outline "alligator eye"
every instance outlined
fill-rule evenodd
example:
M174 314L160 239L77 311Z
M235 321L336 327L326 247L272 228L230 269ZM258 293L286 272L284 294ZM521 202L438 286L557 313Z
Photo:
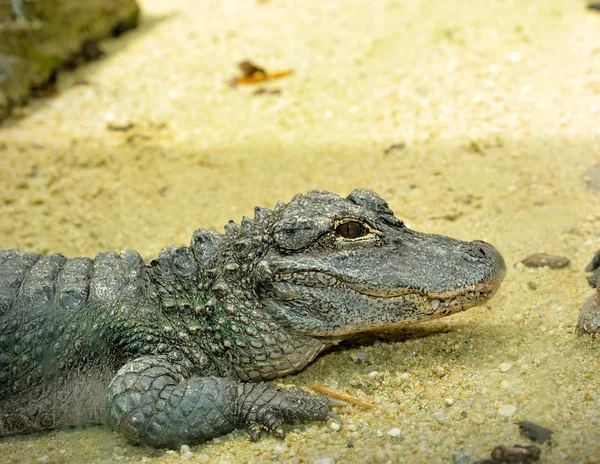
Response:
M369 230L361 223L356 221L349 221L341 224L336 227L336 233L342 237L348 239L354 239L362 237L369 234Z

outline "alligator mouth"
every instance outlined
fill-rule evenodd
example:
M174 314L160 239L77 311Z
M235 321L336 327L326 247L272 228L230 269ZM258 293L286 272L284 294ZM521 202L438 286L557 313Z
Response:
M496 293L497 287L479 284L473 286L473 288L466 291L461 291L441 293L431 293L425 292L419 289L410 289L392 294L380 294L368 291L361 291L351 286L347 287L358 293L369 297L378 298L389 300L397 299L412 300L416 306L422 308L423 312L430 317L440 317L456 313L472 307L477 306L490 299Z
M420 295L431 301L436 301L447 302L464 295L472 295L476 297L482 296L485 297L494 293L499 288L499 283L502 279L495 277L490 278L483 281L468 285L456 290L444 291L430 291L421 288L409 287L404 288L397 291L387 292L379 292L375 290L361 288L355 284L346 282L335 276L331 276L340 283L357 292L365 295L378 298L394 298L412 294Z
M321 270L300 270L287 270L278 272L275 276L275 280L279 282L285 282L308 287L329 287L335 285L343 285L357 292L368 296L380 298L391 298L403 296L410 294L417 294L425 296L431 299L439 299L444 300L452 298L465 293L487 293L496 291L505 274L493 275L480 281L464 285L458 289L437 291L408 285L404 287L387 291L377 291L377 289L368 289L357 283L349 281L342 275Z
M366 289L355 283L346 281L342 276L320 271L297 271L292 273L279 273L276 280L283 283L305 287L326 287L343 286L356 293L369 297L387 300L400 299L410 299L420 306L429 306L432 314L445 315L480 304L489 299L496 293L504 275L492 276L482 281L466 285L456 290L444 291L434 291L409 286L395 291L381 292L371 289Z

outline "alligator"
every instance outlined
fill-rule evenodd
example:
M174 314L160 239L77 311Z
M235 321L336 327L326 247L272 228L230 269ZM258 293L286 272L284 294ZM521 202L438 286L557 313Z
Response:
M452 314L486 302L499 287L505 273L504 259L493 246L482 241L466 242L439 235L419 233L405 226L379 195L369 190L355 189L346 198L321 190L296 195L288 204L280 202L272 209L256 207L253 219L244 217L240 224L230 221L222 234L209 229L195 230L189 246L172 246L161 251L157 258L146 263L136 251L100 252L94 259L47 256L16 250L0 251L0 437L86 424L108 424L134 444L173 448L201 443L236 429L246 429L254 441L265 431L284 438L283 424L297 421L339 419L334 409L343 402L263 382L300 371L323 351L356 333L396 327Z

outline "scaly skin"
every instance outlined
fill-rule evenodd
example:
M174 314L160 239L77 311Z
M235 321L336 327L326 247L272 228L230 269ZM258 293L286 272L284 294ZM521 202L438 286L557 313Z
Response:
M0 436L73 425L109 423L132 442L167 448L199 443L238 428L245 428L255 440L263 429L283 436L282 422L327 419L336 401L256 382L276 378L301 370L326 348L357 332L398 326L448 315L485 302L498 288L506 271L503 259L491 245L479 241L463 242L446 237L419 233L406 228L377 194L367 190L355 190L345 199L321 190L297 196L288 204L279 203L273 211L256 207L254 220L244 218L241 225L229 222L224 235L203 228L195 231L189 248L173 246L162 251L157 258L146 264L135 251L100 253L95 259L46 256L12 250L0 252Z

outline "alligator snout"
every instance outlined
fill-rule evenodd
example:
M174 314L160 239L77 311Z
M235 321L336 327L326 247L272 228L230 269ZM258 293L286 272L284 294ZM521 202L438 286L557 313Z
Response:
M480 240L475 240L470 242L466 242L463 246L465 254L464 257L467 261L477 263L483 265L487 271L488 275L483 275L481 279L481 285L487 287L491 290L495 291L505 276L506 270L506 266L502 256L495 247L488 243Z
M496 252L493 246L483 241L475 240L468 243L466 247L467 248L466 252L472 257L485 259L490 253Z

